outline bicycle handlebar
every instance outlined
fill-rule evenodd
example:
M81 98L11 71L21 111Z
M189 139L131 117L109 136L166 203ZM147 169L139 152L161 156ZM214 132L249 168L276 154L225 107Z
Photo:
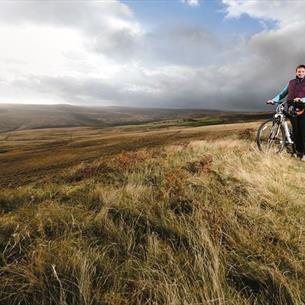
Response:
M285 104L292 103L296 105L300 103L301 103L303 102L298 102L291 100L287 100L283 102L275 102L278 104L276 108L276 113L282 113L286 116L290 117L294 117L293 116L290 112L286 111L285 107L284 106Z
M304 103L300 101L288 100L281 102L277 102L273 101L273 103L270 103L266 102L266 104L274 105L275 104L279 104L284 105L286 103L292 103L297 104L299 103L304 105Z

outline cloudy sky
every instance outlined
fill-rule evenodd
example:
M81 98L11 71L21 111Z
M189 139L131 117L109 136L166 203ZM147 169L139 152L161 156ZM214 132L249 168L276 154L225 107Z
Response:
M1 0L0 5L0 103L67 103L79 105L116 105L150 107L171 107L243 110L267 110L264 101L274 96L294 74L296 65L305 63L305 46L303 39L305 32L305 1L289 0L109 0L97 1L90 0L76 1L71 0L45 1L11 1Z

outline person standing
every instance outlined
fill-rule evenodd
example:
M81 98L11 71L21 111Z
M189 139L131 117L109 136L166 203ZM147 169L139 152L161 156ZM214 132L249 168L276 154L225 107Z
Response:
M290 117L291 122L293 131L294 139L296 150L297 155L301 158L302 161L305 161L305 110L304 112L305 104L305 65L300 65L296 67L296 77L288 82L284 88L274 97L266 102L268 104L272 104L279 103L283 98L287 96L288 105L293 107L297 110L297 115L294 117Z

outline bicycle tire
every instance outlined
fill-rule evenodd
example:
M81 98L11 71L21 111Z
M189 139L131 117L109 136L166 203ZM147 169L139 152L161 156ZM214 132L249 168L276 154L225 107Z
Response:
M286 137L284 129L282 125L274 121L274 119L269 119L267 120L261 124L258 130L256 140L259 151L266 152L271 150L272 146L278 148L275 148L275 153L279 154L284 150L285 146ZM268 139L264 139L263 134L263 133L268 126L268 124L272 126L271 129L270 133L266 132L266 135L268 135Z

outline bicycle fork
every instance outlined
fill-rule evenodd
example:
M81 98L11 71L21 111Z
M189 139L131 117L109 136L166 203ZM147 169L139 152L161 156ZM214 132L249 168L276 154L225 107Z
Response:
M293 142L290 136L290 134L287 121L284 121L283 124L284 129L287 141L287 144L293 144Z

